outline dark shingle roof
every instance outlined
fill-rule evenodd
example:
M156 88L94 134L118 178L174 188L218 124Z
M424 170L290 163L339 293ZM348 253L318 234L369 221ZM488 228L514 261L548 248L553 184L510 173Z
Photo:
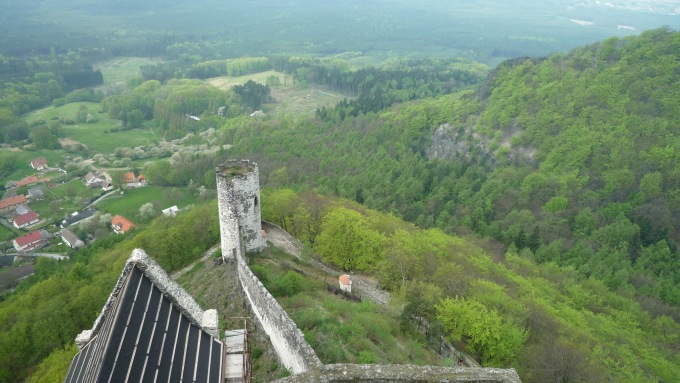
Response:
M155 283L156 278L149 278L144 266L135 265L127 267L102 314L95 324L89 341L72 360L65 382L220 382L222 378L222 363L223 345L201 328L176 298Z
M92 208L85 209L81 211L76 215L72 215L63 220L61 226L63 228L67 227L80 221L93 216L96 212L96 210L93 206Z
M2 255L4 256L0 256L0 267L6 267L11 266L13 265L15 260L15 256L10 256Z

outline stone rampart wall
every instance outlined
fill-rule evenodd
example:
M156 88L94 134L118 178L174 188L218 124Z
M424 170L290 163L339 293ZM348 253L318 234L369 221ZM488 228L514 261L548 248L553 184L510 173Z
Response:
M275 383L402 383L420 382L425 383L452 383L456 382L475 383L522 383L514 369L478 368L472 368L464 367L452 368L429 366L401 365L367 365L333 364L323 366L316 370L275 381Z
M239 258L237 267L240 281L251 308L257 320L267 334L283 365L293 374L297 374L320 368L322 364L312 348L306 341L303 334L292 320L275 299L267 290L249 268L243 258Z

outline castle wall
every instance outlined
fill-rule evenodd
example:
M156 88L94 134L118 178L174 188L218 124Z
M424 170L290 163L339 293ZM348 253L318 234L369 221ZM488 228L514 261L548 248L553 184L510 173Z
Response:
M323 366L316 370L278 380L274 383L402 383L420 382L425 383L453 383L457 382L464 383L522 383L515 369L479 368L472 368L464 367L452 368L432 366L398 365L367 365L333 364Z
M226 266L236 269L242 288L256 321L265 331L282 364L295 376L276 381L280 383L299 382L332 382L336 383L353 382L385 383L428 382L507 383L522 383L514 369L464 368L446 368L429 366L395 365L323 365L294 322L248 267L244 251L259 251L264 249L266 243L261 234L261 220L259 194L259 176L256 164L246 161L230 161L216 168L222 251Z
M304 372L320 367L321 363L313 350L305 340L303 334L275 299L266 289L248 267L244 251L262 251L266 243L261 231L261 217L259 187L259 173L256 164L248 161L230 161L216 168L222 252L227 267L236 267L243 290L256 320L268 335L281 363L290 371L295 374Z
M267 334L282 364L295 375L321 367L321 362L311 347L306 341L302 332L274 298L267 290L249 268L244 259L239 259L237 263L239 278L251 308L257 320Z

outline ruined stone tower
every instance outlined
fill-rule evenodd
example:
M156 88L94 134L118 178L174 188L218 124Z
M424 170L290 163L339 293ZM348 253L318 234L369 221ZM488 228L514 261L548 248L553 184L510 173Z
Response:
M259 173L257 164L246 160L232 160L216 168L218 202L220 221L222 256L226 260L244 256L245 251L262 251L266 244L261 232L261 217L259 183Z

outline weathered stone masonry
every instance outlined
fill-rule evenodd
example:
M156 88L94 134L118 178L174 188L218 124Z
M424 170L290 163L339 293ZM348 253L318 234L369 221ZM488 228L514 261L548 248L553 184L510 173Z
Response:
M311 347L304 339L303 335L292 320L251 271L247 265L245 251L262 251L266 244L261 232L261 217L259 195L259 175L257 165L248 161L230 161L216 169L222 252L226 267L236 267L241 285L253 312L258 322L266 332L283 365L294 374L302 373L320 367L321 363Z
M249 161L242 161L230 161L216 169L221 233L222 253L225 259L233 259L237 255L245 256L244 251L261 251L267 245L261 233L261 216L259 186L259 172L256 164Z

